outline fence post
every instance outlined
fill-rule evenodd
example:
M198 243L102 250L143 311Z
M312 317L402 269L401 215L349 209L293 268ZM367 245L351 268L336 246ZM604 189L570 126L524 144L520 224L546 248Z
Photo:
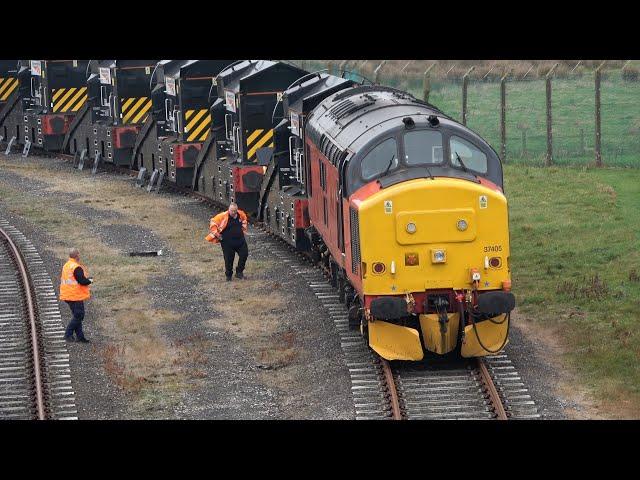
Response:
M553 72L558 65L558 63L556 63L545 76L546 90L547 134L547 151L545 159L545 166L549 166L553 164L553 149L552 126L552 90L551 79Z
M584 156L585 154L585 143L584 130L582 127L580 130L580 155Z
M342 76L347 64L348 64L349 60L343 60L339 65L338 73L340 77L341 76Z
M431 87L430 76L430 72L435 65L435 63L432 63L425 71L423 75L423 97L424 101L428 103L429 99L430 91Z
M379 84L379 77L381 69L383 68L387 61L388 60L383 60L374 71L374 79L373 83L375 84Z
M523 128L522 131L522 154L523 158L526 158L527 156L526 134L526 129Z
M467 114L467 100L468 78L469 74L476 68L472 66L463 76L462 95L462 124L466 126Z
M501 144L501 158L502 162L506 162L506 79L510 73L510 69L508 69L501 78L500 87L501 113L500 122Z
M595 162L597 167L603 167L601 151L601 104L600 100L601 86L601 69L605 63L604 61L601 65L596 68L595 73L595 143L594 147L595 153Z

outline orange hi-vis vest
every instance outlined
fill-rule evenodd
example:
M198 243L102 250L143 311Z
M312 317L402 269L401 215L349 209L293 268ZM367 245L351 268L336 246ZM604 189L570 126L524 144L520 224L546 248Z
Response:
M90 285L80 285L74 277L74 271L77 267L81 267L83 269L85 277L88 276L88 272L86 268L71 257L63 267L61 276L60 291L60 300L65 301L83 301L90 298Z
M227 226L229 219L229 214L228 210L211 217L209 231L211 232L204 239L212 243L218 243L221 241L215 236L221 234ZM242 210L238 209L238 214L240 217L243 232L247 231L248 224L247 215Z

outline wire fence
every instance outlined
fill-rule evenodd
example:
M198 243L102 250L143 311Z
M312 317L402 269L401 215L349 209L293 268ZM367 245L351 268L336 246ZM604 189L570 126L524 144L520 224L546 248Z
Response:
M373 82L407 91L419 98L428 101L456 120L464 123L488 141L506 162L518 162L535 165L596 165L640 167L640 69L637 61L523 62L386 61L380 60L331 61L297 60L296 64L311 71L323 69L358 80L363 77Z

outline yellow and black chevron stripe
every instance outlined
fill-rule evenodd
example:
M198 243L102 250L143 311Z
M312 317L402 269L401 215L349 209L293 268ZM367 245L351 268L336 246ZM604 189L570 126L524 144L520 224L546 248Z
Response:
M11 94L17 87L19 82L17 78L10 77L6 78L0 78L0 101L6 101Z
M209 135L211 122L212 120L208 109L201 109L197 110L187 110L185 113L185 126L184 131L187 136L187 141L205 141Z
M259 148L268 147L274 147L273 133L273 129L266 130L262 129L256 129L248 136L246 141L247 151L247 160L252 160L256 157L256 153ZM249 131L244 131L246 135Z
M52 90L52 98L53 112L58 113L77 112L84 104L87 98L87 87L73 87L69 88L60 88Z
M148 97L134 97L130 98L121 98L121 104L122 124L136 124L145 122L149 114L149 111L152 105L152 100Z

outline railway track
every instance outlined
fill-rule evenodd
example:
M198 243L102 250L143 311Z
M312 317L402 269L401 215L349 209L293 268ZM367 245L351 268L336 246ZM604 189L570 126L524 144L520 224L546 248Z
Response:
M423 362L395 362L391 364L378 356L367 346L359 332L349 329L347 308L339 300L338 294L328 281L328 273L321 266L313 264L311 259L295 251L277 236L271 234L256 219L249 219L252 224L268 233L274 244L273 254L280 261L289 265L292 272L302 277L326 310L339 334L341 345L352 382L351 388L356 412L356 419L368 420L375 419L488 419L535 419L541 417L520 376L504 352L481 359L452 359L436 356L430 357ZM190 196L210 205L221 208L227 207L196 192L169 184L168 188L177 193ZM138 174L127 168L104 164L103 168L113 172L134 177ZM73 160L71 155L53 154L49 156Z
M288 264L292 272L303 278L327 312L339 334L342 348L351 379L351 387L356 413L356 419L366 420L383 419L468 419L479 420L536 419L541 417L521 378L504 352L497 355L480 359L452 359L433 355L422 362L389 362L381 358L367 346L359 332L349 329L347 308L339 301L338 293L328 281L326 272L316 266L292 257L280 249L274 249L273 254L280 261Z
M4 220L0 218L0 419L77 419L77 411L70 376L69 357L63 335L62 323L57 299L50 278L38 253L26 237Z

